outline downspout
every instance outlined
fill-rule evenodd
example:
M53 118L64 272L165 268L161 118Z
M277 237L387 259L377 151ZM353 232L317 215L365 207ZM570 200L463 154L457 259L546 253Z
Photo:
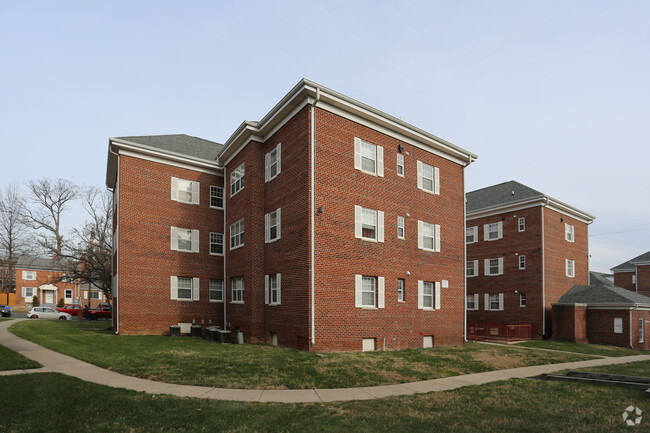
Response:
M227 179L227 170L224 164L223 169L224 176L223 177L224 196L223 205L223 241L224 245L223 268L223 272L224 278L222 286L223 291L222 295L223 307L223 329L226 330L226 326L227 322L226 317L227 310L226 309L227 305L226 298L226 283L227 279L226 268L226 263L227 253L226 244L230 247L230 243L228 240L227 244L225 240L230 238L226 236L226 212L227 202L226 198L229 191Z
M630 309L629 312L629 333L630 343L629 347L632 348L633 348L633 338L632 323L633 325L632 318L632 309Z
M116 297L120 294L113 290L116 288L115 280L117 279L117 291L119 293L119 258L120 254L117 254L117 264L114 265L117 270L117 278L113 275L112 282L112 288L111 288L113 299L113 304ZM117 162L116 184L118 185L118 195L119 193L119 184L120 162L119 154L115 152L110 148L112 147L109 143L109 153L115 155ZM120 314L119 304L117 309L113 308L114 313L116 313L115 322L115 334L119 334L120 322L119 318ZM112 211L117 212L118 218L119 218L119 211L120 201L118 196L117 205L117 209ZM113 257L116 257L116 246L113 241L112 249ZM118 235L118 241L120 238L119 234L120 228L119 219L118 219L117 229ZM79 288L79 298L81 302L81 291ZM113 240L115 239L115 231L113 234ZM113 198L115 198L114 189L113 192ZM113 208L115 205L113 202Z
M464 342L467 342L467 274L466 270L467 262L467 253L466 230L467 226L466 207L466 191L465 193L466 177L465 168L463 168L463 174L464 206L464 213L463 222L464 234L463 238L465 239L464 244L464 264L465 262L464 270L464 297L463 301L464 321Z
M310 278L311 304L311 345L315 347L315 259L315 184L315 106L320 98L320 88L316 87L316 99L311 103L311 126L310 149L310 159L311 163L310 178L311 195L310 200L310 213L311 231L310 250L311 272Z
M541 226L542 244L541 249L542 247L542 323L543 325L542 330L543 332L542 337L544 338L546 335L546 312L545 307L546 303L545 298L546 279L545 258L545 220L544 209L549 203L549 199L545 197L546 205L542 205L541 211L542 213L541 218L542 222Z

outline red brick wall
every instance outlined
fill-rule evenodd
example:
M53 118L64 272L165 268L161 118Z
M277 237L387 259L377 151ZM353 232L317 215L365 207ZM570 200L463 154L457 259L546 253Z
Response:
M576 343L584 343L588 342L587 338L586 319L587 312L586 305L556 305L552 305L552 339L557 340L569 341Z
M316 287L315 291L316 341L313 350L361 350L363 338L374 338L378 349L396 349L408 347L423 347L423 336L434 336L436 345L463 344L464 293L463 168L459 165L366 127L316 108L315 208L323 207L323 212L315 217L316 242L315 249ZM385 309L363 309L355 307L355 274L385 277ZM385 243L372 243L355 238L355 205L385 212ZM355 136L384 148L384 178L369 175L354 169L354 140ZM418 280L435 281L448 280L450 287L441 289L441 310L432 311L418 310ZM417 220L441 225L441 252L435 253L418 250ZM432 195L417 188L417 159L440 169L440 195ZM405 146L405 178L396 175L396 157L399 143ZM397 302L397 278L406 279L405 302ZM397 216L405 216L405 241L397 238Z
M38 298L41 305L47 303L39 287L43 285L51 284L58 289L55 293L52 304L57 305L62 298L66 303L65 296L65 290L69 289L73 290L73 298L79 298L83 304L89 301L83 299L83 295L81 290L73 284L57 281L62 276L62 272L47 270L32 270L36 272L36 280L23 280L23 270L29 271L31 269L16 269L16 294L15 298L16 306L27 306L31 307L31 302L26 302L26 298L22 297L22 288L29 287L35 288L33 292ZM70 303L69 299L67 302Z
M122 155L119 162L119 201L117 258L119 263L118 274L118 294L114 315L119 324L119 332L125 334L163 334L169 332L169 326L182 322L193 322L205 326L212 324L222 326L223 303L209 303L209 278L223 279L223 257L209 255L209 232L223 233L223 211L209 208L210 185L222 186L222 177L187 169ZM200 253L175 252L170 249L170 226L200 230ZM200 301L177 301L171 299L170 276L198 277L200 281ZM171 176L188 180L200 182L200 205L186 204L171 200Z
M590 343L603 344L624 347L630 347L630 310L603 310L587 309L587 337ZM614 333L614 318L621 318L623 328L622 333ZM633 321L633 330L638 328ZM632 341L634 342L635 337L634 332Z
M623 288L636 292L636 285L633 281L633 279L636 274L633 270L629 272L618 272L614 273L614 285Z
M644 265L642 266L637 266L637 281L638 293L646 296L650 296L650 265Z

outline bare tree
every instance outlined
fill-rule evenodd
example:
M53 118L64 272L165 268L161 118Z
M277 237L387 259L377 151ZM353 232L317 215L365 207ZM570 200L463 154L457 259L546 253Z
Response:
M15 184L12 184L0 190L0 290L7 292L12 291L14 283L16 258L27 250L28 243L27 235L30 228L25 223L24 216L24 197L22 197L19 186Z
M72 182L60 178L53 181L49 179L40 179L36 181L29 181L28 186L31 196L31 200L36 206L35 210L25 206L25 217L28 224L35 230L44 230L46 233L40 233L39 242L43 248L54 253L55 256L60 256L63 248L63 236L61 233L61 216L64 211L68 209L69 203L79 197L79 188Z

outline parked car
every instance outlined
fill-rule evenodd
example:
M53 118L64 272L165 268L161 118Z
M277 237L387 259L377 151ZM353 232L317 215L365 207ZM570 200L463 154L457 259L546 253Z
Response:
M39 318L46 319L71 320L71 315L63 312L57 311L50 307L32 307L27 314L27 318L35 319Z
M83 307L80 305L67 305L64 307L56 308L56 311L67 313L76 318L79 311L83 311Z
M7 317L11 316L12 311L10 307L5 305L0 305L0 315L3 317Z
M88 320L109 319L112 317L112 309L110 304L106 303L101 303L98 308L90 308L88 312Z

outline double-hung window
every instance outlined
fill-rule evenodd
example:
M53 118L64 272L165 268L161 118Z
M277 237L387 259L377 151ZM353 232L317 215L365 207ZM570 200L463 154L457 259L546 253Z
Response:
M195 230L175 227L171 226L171 250L197 253L199 252L199 230Z
M355 306L359 308L384 308L385 304L385 278L381 277L360 275L356 274L355 277Z
M22 271L22 279L25 280L36 280L36 271Z
M223 302L223 297L224 293L223 286L223 280L219 279L209 279L209 302Z
M240 247L244 245L244 219L242 219L230 225L230 249L232 250Z
M569 242L573 242L575 241L574 234L574 226L570 224L566 223L565 224L565 240Z
M397 294L398 302L404 302L405 300L405 280L403 279L398 279L397 282Z
M224 239L222 233L214 233L210 232L210 254L217 255L224 255Z
M215 186L210 186L210 208L223 209L223 187Z
M281 238L281 207L265 215L265 243L268 243L276 241Z
M73 290L71 289L65 289L64 294L65 299L72 299L73 294Z
M525 292L521 292L520 295L520 307L526 307L526 294Z
M526 256L524 255L520 255L519 258L519 269L522 270L526 269Z
M31 287L23 287L22 290L22 296L25 298L31 298L33 297L35 292L35 288ZM31 302L31 299L27 301L27 302Z
M354 142L354 146L355 168L364 172L370 174L382 177L384 176L383 152L383 147L370 143L355 137Z
M565 259L566 267L566 276L571 278L575 277L575 264L574 260Z
M265 304L273 306L281 304L281 274L278 273L276 274L265 275Z
M466 276L469 277L479 276L479 271L478 260L475 260L471 261L471 260L466 262Z
M231 197L238 193L238 192L244 188L245 184L245 163L243 163L234 169L230 176Z
M198 182L172 177L171 180L171 199L178 202L199 205L199 194L200 184Z
M503 237L503 230L502 221L495 223L484 224L484 241L492 241L500 239Z
M466 299L466 308L467 310L471 310L473 311L478 310L479 306L479 295L477 294L467 294Z
M518 231L520 232L524 232L525 230L525 219L526 218L522 217L518 219Z
M427 251L436 252L440 252L440 226L436 224L433 224L421 221L418 221L418 248Z
M278 144L274 149L265 155L265 182L269 182L279 175L281 171L281 144Z
M469 244L474 243L478 241L478 226L474 226L472 227L468 227L467 226L465 236L466 234L466 244Z
M417 160L417 188L433 194L440 195L440 181L439 168L427 164Z
M355 238L372 241L384 242L384 212L365 208L355 205Z
M487 276L494 276L503 274L503 257L498 258L490 258L484 260L484 274Z
M644 320L645 319L642 318L638 319L639 334L639 343L643 343L644 341Z
M485 301L485 311L503 311L504 303L504 293L494 293L490 294L486 293L484 301Z
M244 303L244 281L243 277L231 277L232 299L232 303Z
M185 301L199 300L199 278L195 278L176 276L171 276L171 299L174 300L187 300Z
M398 176L404 177L405 173L404 162L404 155L398 152L397 157L397 170L396 172Z
M400 239L405 239L405 221L404 217L398 215L397 220L397 237Z
M435 310L440 309L440 292L441 282L418 281L418 309L431 310Z

